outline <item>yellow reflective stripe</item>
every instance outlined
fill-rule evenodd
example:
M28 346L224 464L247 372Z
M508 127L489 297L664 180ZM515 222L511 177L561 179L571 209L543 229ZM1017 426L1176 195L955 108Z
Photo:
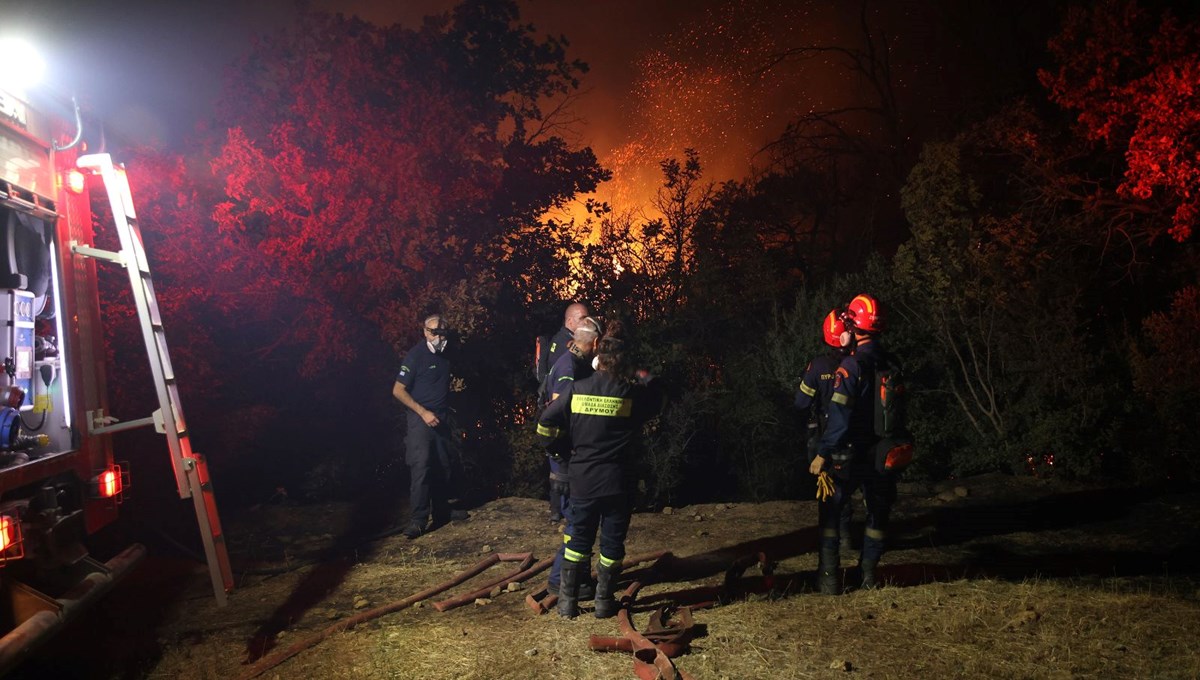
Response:
M877 540L883 540L885 537L885 532L881 530L867 527L865 530L865 536Z
M811 387L804 383L801 383L799 388L801 392L810 397L814 397L817 393L816 389Z
M611 559L601 555L599 559L599 565L606 567L611 567L615 565L619 567L621 564L622 560L618 559Z
M836 538L840 537L840 533L839 529L835 528L826 528L822 530L822 536L828 538Z
M538 435L548 437L554 438L558 437L560 430L558 427L546 426L539 423L536 430Z
M558 377L557 382L568 381L573 381L573 377L571 376L563 376L559 378Z
M590 555L586 553L581 553L565 547L564 552L564 558L569 561L578 563L581 562L589 561Z
M852 404L853 400L850 396L845 394L839 393L834 393L831 398L831 402L844 406L848 406Z
M563 536L563 542L564 544L568 543L571 539L570 535L564 533Z
M627 398L580 394L573 394L571 404L571 412L576 414L615 417L630 417L632 410L632 400Z

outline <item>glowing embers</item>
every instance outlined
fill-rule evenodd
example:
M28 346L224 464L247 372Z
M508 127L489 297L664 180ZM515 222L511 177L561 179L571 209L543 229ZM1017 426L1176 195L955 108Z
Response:
M0 564L13 560L21 559L24 555L24 546L20 520L16 517L9 515L0 515Z
M90 497L94 499L102 499L113 498L119 503L123 501L124 493L129 486L129 474L122 465L114 465L109 468L99 472L90 479L88 487Z

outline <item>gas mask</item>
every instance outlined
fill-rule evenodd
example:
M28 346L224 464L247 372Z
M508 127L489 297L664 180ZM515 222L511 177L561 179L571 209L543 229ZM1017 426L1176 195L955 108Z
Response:
M593 370L598 370L599 366L599 360L598 355L593 357L591 361L591 365Z
M438 336L436 339L428 343L432 349L434 353L441 353L445 348L448 342L447 338L444 336Z

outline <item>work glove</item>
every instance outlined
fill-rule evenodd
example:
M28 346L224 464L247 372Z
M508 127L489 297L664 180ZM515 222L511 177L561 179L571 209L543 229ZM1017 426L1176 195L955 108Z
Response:
M834 481L827 471L822 470L819 474L817 480L816 499L822 502L834 496L836 489Z

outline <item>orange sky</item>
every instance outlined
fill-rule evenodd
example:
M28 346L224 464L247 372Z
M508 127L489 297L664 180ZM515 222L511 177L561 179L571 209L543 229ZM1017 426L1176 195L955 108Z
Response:
M800 112L844 105L862 98L857 84L832 60L815 60L762 72L759 68L780 50L802 44L858 45L860 3L810 0L703 0L646 2L642 0L519 0L523 20L534 24L538 32L566 35L570 42L569 56L590 64L574 113L580 117L574 143L590 146L615 176L596 195L620 210L646 210L660 180L659 161L681 156L685 147L698 149L708 180L740 179L765 161L757 152ZM46 41L52 77L63 84L63 90L87 93L86 104L101 112L114 135L122 133L146 143L178 142L203 117L220 91L223 66L248 47L251 36L283 27L295 12L295 0L209 0L202 2L151 0L6 0L5 27L28 26L35 39ZM310 0L315 8L361 16L376 23L415 25L423 16L453 7L454 0ZM870 4L871 20L893 28L894 46L923 45L929 38L919 34L924 9L921 0L894 0Z
M658 162L669 157L682 157L685 147L699 150L707 179L718 181L745 177L753 165L764 165L759 150L780 133L792 115L807 108L838 104L856 96L854 91L839 87L840 72L826 63L783 67L764 73L759 69L777 51L805 41L818 42L842 34L856 35L857 10L848 13L823 3L713 1L647 3L639 0L611 0L585 3L556 0L525 0L521 2L522 20L532 22L540 33L565 34L571 44L569 55L590 64L574 113L580 117L576 143L592 147L601 163L612 170L614 178L595 194L618 209L652 212L650 202L661 178ZM357 15L377 23L413 24L422 16L453 5L445 0L411 0L400 6L369 0L321 0L320 7ZM570 214L582 216L582 197Z

